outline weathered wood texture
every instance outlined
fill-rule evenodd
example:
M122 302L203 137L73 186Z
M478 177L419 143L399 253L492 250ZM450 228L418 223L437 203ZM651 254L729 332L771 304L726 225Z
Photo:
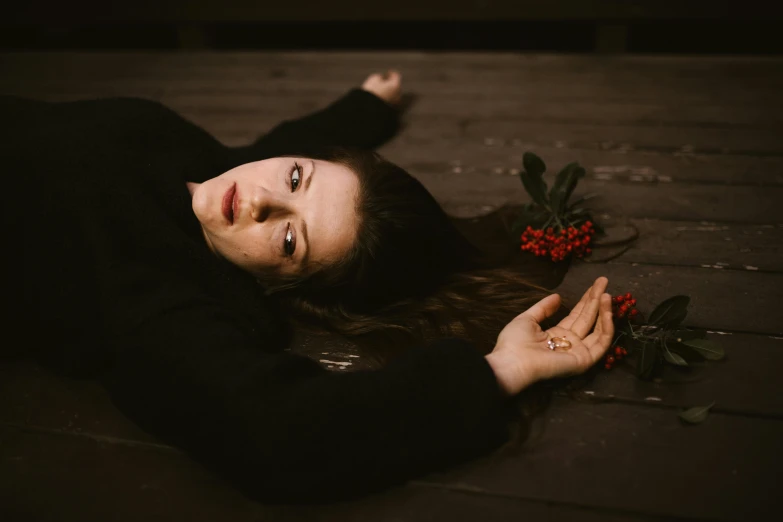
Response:
M609 276L611 293L632 291L645 312L668 295L687 294L693 299L685 325L704 328L726 349L727 359L683 369L667 367L654 381L640 382L626 366L590 373L571 398L560 392L545 415L536 421L532 438L519 454L503 452L448 472L423 477L402 488L356 502L318 508L264 507L243 499L174 450L159 443L122 417L96 382L60 379L27 362L0 365L0 511L39 520L231 519L236 520L544 520L767 520L774 505L771 489L783 465L778 449L783 430L783 409L777 375L783 363L783 328L778 303L783 290L783 214L779 202L783 196L783 61L773 58L618 56L574 56L450 53L238 53L156 54L20 53L0 55L0 92L60 101L95 96L143 96L163 101L232 146L246 143L280 121L318 109L374 71L393 65L402 71L406 88L416 95L407 111L401 134L381 151L419 177L470 236L497 250L499 258L530 271L503 231L500 206L527 201L517 176L524 150L538 152L549 164L548 182L559 167L576 159L589 170L577 193L599 192L589 205L614 239L637 227L641 235L630 250L607 263L573 262L566 277L551 270L552 285L570 305L599 274ZM293 348L337 372L378 367L371 357L339 339L300 337ZM679 408L717 403L708 419L699 426L684 427L675 416ZM596 258L617 250L597 247Z
M494 494L475 488L422 482L400 487L353 502L311 507L303 506L266 506L250 502L177 452L163 449L152 450L120 444L112 444L79 436L60 436L45 432L6 426L0 428L0 456L7 463L0 477L0 499L6 519L18 522L59 522L75 520L82 522L122 522L184 520L192 521L277 522L364 521L395 522L406 520L446 520L458 522L525 520L554 520L568 522L653 522L685 519L640 514L636 512L576 505Z

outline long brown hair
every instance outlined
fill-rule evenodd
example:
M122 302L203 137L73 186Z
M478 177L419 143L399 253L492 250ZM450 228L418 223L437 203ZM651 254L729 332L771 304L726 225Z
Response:
M360 189L356 207L359 223L357 239L351 251L338 263L320 268L304 278L270 285L267 292L277 296L298 323L311 329L336 332L364 347L377 360L387 362L406 350L438 337L461 337L472 341L483 354L490 353L501 329L514 317L551 292L523 271L501 267L466 238L423 185L403 169L370 150L331 147L307 150L295 155L343 164L358 175ZM535 386L518 399L522 422L517 427L517 444L527 436L527 421L549 401L545 385Z
M388 335L407 336L414 341L445 335L467 337L486 353L490 351L501 328L512 318L550 292L518 271L494 266L484 253L465 238L434 198L418 180L398 166L369 150L331 147L307 151L307 157L343 164L357 174L360 186L356 209L359 223L355 244L346 256L337 263L319 268L303 278L270 285L268 290L294 311L296 318L305 324L337 332L351 339Z

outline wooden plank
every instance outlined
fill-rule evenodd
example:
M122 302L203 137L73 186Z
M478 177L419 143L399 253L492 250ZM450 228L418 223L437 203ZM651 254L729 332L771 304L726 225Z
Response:
M606 219L598 215L600 223L606 228L606 235L598 237L593 244L594 252L593 263L619 255L613 259L613 263L683 266L767 272L783 272L783 224L773 225L749 225L708 222L669 221L653 219ZM463 233L480 248L492 253L497 264L510 263L516 265L523 262L527 255L520 252L518 238L512 237L509 228L520 212L520 208L511 206L479 217L460 219L454 221ZM605 244L630 238L635 232L631 225L637 227L640 236L630 245L614 246ZM621 251L630 246L626 252Z
M632 247L615 260L621 263L631 263L688 266L707 268L722 267L726 270L739 270L783 272L783 223L775 225L750 225L710 222L667 221L652 219L630 219L629 222L639 229L639 237ZM606 240L622 237L632 231L623 225L608 229ZM595 249L596 258L610 257L612 249ZM611 219L604 225L611 226Z
M628 142L611 142L603 141L593 144L593 149L569 148L561 141L545 146L518 138L507 139L492 137L453 138L461 130L446 125L457 124L453 121L416 130L418 120L439 120L438 116L413 114L405 119L410 120L403 135L379 151L391 158L405 158L408 163L416 162L459 161L465 171L511 169L521 165L522 154L530 149L541 156L553 167L577 160L598 178L635 182L662 182L679 181L761 185L783 185L783 154L772 154L756 151L741 155L722 155L696 153L692 145L684 144L676 148L648 146L637 152L636 146ZM283 120L321 108L328 102L291 101L289 105L264 101L271 110L261 111L258 107L237 113L234 109L217 110L211 107L198 107L183 104L180 100L164 100L166 104L206 129L228 146L240 146L248 143ZM43 99L63 100L98 97L103 94L96 93L72 97L63 93L43 97ZM446 172L452 167L445 164L440 167ZM142 95L129 91L123 91L125 95ZM764 132L770 142L774 136ZM440 139L433 140L433 133Z
M398 146L423 145L432 147L432 143L420 144L421 140L444 140L453 147L455 139L507 149L517 153L523 150L535 150L555 162L564 161L573 155L572 150L609 152L617 155L615 163L632 163L628 168L643 169L651 156L654 160L661 155L675 155L684 163L690 161L695 171L688 170L689 179L697 179L714 170L702 160L711 161L726 170L727 164L740 163L742 170L725 181L735 183L743 182L745 171L759 172L771 179L779 179L778 159L783 155L781 133L763 129L728 126L705 127L692 124L681 126L664 125L654 126L627 124L616 125L597 122L569 122L527 121L523 116L517 119L472 117L459 114L420 114L408 112L404 117L405 128L396 142ZM292 96L263 98L266 108L258 107L227 113L211 108L179 103L177 99L167 99L165 103L188 119L205 128L228 146L240 146L248 143L284 120L304 115L311 111L320 109L347 91L351 86L347 82L328 96L310 102L307 92ZM65 101L113 96L132 96L153 99L161 99L162 87L136 88L123 84L121 88L105 86L93 89L78 88L72 92L50 84L45 90L34 91L29 88L0 89L2 93L53 101ZM762 157L757 163L733 156ZM771 167L766 167L765 162L773 162Z
M461 174L482 173L508 174L513 178L522 166L524 152L534 152L546 162L550 178L569 162L579 162L588 172L586 179L635 184L706 183L724 185L747 185L752 186L783 185L783 155L766 157L705 155L687 152L673 153L638 152L621 148L613 150L591 150L544 147L520 140L505 143L489 137L482 139L451 139L429 140L407 138L403 135L379 149L382 154L418 171L417 165L427 166L426 173L439 168L444 172L454 172L454 163L459 165Z
M8 51L0 53L4 64L25 64L38 66L43 62L72 66L78 63L104 65L117 72L123 65L133 67L125 73L132 75L140 67L144 70L152 67L178 74L184 69L220 67L230 71L233 67L262 69L271 66L302 67L302 71L311 70L311 74L325 70L328 63L333 62L336 67L362 67L384 61L423 71L429 70L434 77L453 66L477 68L488 72L497 69L509 74L521 70L578 73L602 74L608 70L624 71L629 78L641 71L656 73L656 79L667 79L685 82L699 80L704 74L716 76L730 72L735 74L725 77L729 84L750 80L751 84L771 74L779 80L781 73L774 68L782 59L774 56L694 55L619 55L605 56L549 53L433 51L333 51L274 50L270 51L204 51L184 53L142 50L122 51L45 51ZM433 63L441 64L441 71L431 69ZM534 80L543 81L541 76L532 76ZM93 75L105 74L93 69ZM455 68L451 72L459 75L460 70Z
M23 85L44 91L54 82L62 89L77 94L79 89L91 91L119 86L139 91L162 89L171 96L203 94L275 96L323 94L336 94L362 81L369 73L393 67L401 70L405 89L415 93L426 93L450 100L534 99L554 102L594 100L597 95L615 103L654 102L663 98L674 104L687 105L719 102L723 105L741 107L765 103L777 108L781 101L774 96L781 83L772 67L758 67L757 80L743 84L730 81L705 89L716 77L715 71L706 71L700 76L686 80L665 78L651 85L622 70L599 72L582 70L576 66L571 71L528 71L501 64L488 69L455 64L448 69L409 69L396 64L380 53L375 63L359 64L345 63L336 56L332 62L295 65L267 61L263 55L257 63L227 65L222 63L182 66L165 54L163 64L150 59L135 66L129 59L128 69L96 60L82 60L80 56L65 55L57 61L35 54L29 60L38 66L34 67L6 55L2 61L4 70L15 73L2 78L0 85L11 87ZM532 77L539 75L547 76L545 82ZM61 74L67 71L78 74L73 76ZM607 81L605 75L612 75L612 81Z
M616 184L609 182L583 179L572 197L576 198L589 193L597 193L601 196L591 200L589 206L596 215L632 218L649 218L686 221L719 220L726 223L770 224L780 221L780 207L778 203L783 195L781 187L769 187L763 188L736 186L730 189L716 185L650 184ZM505 204L520 204L530 202L517 177L509 175L508 170L488 174L480 173L443 173L441 164L436 166L437 172L427 171L432 165L410 164L403 159L393 158L421 181L449 213L459 217L468 217L486 213Z
M462 521L552 520L582 522L622 522L663 521L662 517L646 515L630 510L598 509L571 504L540 502L533 498L511 498L482 493L481 491L439 487L429 484L401 486L360 499L325 505L304 506L261 504L249 500L177 452L104 443L85 438L0 426L0 457L5 465L0 480L0 498L3 514L15 521L32 520L38 522L68 520L87 522L155 520L188 520L193 522L222 520L243 521L273 520L277 522L350 521L409 522L437 520Z
M779 129L783 121L783 110L773 106L757 106L727 107L711 102L702 105L672 106L661 101L623 103L607 101L599 106L593 101L573 101L566 103L540 103L533 99L496 99L474 100L467 104L462 100L428 97L422 97L409 111L416 115L439 116L459 114L466 118L493 118L516 114L530 122L584 123L597 121L614 125L636 125L683 124L708 126L734 124L751 128ZM261 98L255 94L238 94L231 96L204 94L182 95L168 95L164 93L158 98L164 103L181 110L193 110L197 108L203 113L212 112L222 114L226 117L247 111L269 110L270 100ZM292 106L305 113L324 106L333 100L333 96L314 95Z
M576 302L597 277L604 276L610 278L607 292L614 294L632 292L637 300L637 308L649 314L653 307L668 297L679 294L689 295L691 299L688 316L683 325L714 330L752 332L779 336L783 336L778 303L783 287L783 274L728 270L709 268L677 267L641 264L577 262L573 264L563 283L556 290L567 304Z
M779 445L783 432L783 421L765 420L722 414L718 404L704 423L696 426L683 426L674 409L633 406L611 403L584 405L562 398L554 398L547 415L534 426L533 435L522 450L466 466L460 470L429 478L429 482L467 488L477 488L497 494L599 507L610 506L618 510L636 510L651 514L723 520L770 520L778 510L773 489L780 475L781 461Z
M528 124L557 123L649 126L680 124L708 127L729 125L779 130L783 112L778 95L783 82L779 60L669 60L594 58L553 60L546 56L509 55L498 57L482 55L483 62L464 55L452 55L448 67L442 66L443 56L424 53L361 53L359 58L347 53L330 53L316 56L311 53L198 53L194 56L133 54L128 56L72 54L59 55L35 54L3 54L4 93L50 94L60 99L104 95L134 95L160 99L182 111L212 112L225 118L234 114L270 112L269 96L278 101L294 97L285 106L285 116L293 116L318 108L362 80L368 72L397 62L405 65L406 88L426 94L411 109L412 116L440 117L457 115L469 119L504 118L514 115Z
M779 129L783 120L783 108L761 102L756 105L727 106L711 100L684 105L673 105L659 99L642 102L606 100L598 106L594 100L554 100L548 103L544 100L517 95L484 99L466 100L436 96L421 96L410 110L410 115L434 117L460 115L466 119L503 118L514 115L530 124L544 123L549 124L558 123L650 126L677 125L720 127L730 124L752 129ZM279 118L303 115L326 105L349 88L360 83L365 74L354 82L346 82L340 91L304 93L263 96L262 92L214 92L180 93L162 88L136 88L122 85L119 80L114 85L72 89L62 86L50 85L44 90L37 90L29 85L4 86L2 93L55 101L59 101L108 96L134 96L156 99L182 112L198 111L228 117L249 112L269 112ZM284 108L274 108L275 103L287 99Z
M599 365L591 372L578 379L580 384L575 383L574 396L585 401L601 401L609 399L632 403L645 403L670 407L686 408L696 405L706 405L715 402L724 412L773 418L783 421L783 398L779 392L779 369L783 363L783 337L714 331L707 334L707 338L719 344L726 351L726 358L720 361L707 361L691 364L687 369L664 364L660 373L653 381L644 381L636 377L633 365L635 361L622 360L608 371Z
M553 100L571 99L591 102L599 91L607 98L616 101L653 101L663 96L676 103L717 100L724 104L744 106L757 104L760 97L778 107L781 101L774 96L783 83L779 57L576 56L518 53L376 52L346 53L271 52L107 53L54 52L0 53L0 67L14 74L3 76L2 85L12 85L39 79L64 85L94 87L119 80L141 88L155 84L183 94L224 89L253 91L298 92L341 89L360 81L371 71L394 67L402 72L406 86L413 91L432 92L447 98L543 97Z
M710 128L690 125L664 126L602 125L598 123L575 124L539 123L532 125L523 118L514 119L502 118L469 120L462 127L464 138L491 139L499 145L508 144L515 145L521 142L543 147L553 147L566 151L573 149L680 154L718 155L777 156L783 154L783 131L775 132L732 126ZM410 130L416 130L417 126L428 125L427 120L420 119L415 121ZM444 120L435 124L443 127L447 126Z
M538 122L532 124L523 119L501 119L467 118L458 114L434 116L406 113L403 117L404 129L394 141L412 146L435 143L441 140L481 143L491 143L495 147L508 147L540 151L555 163L568 160L560 158L574 150L599 151L617 154L644 154L686 156L691 157L718 156L731 162L734 156L748 156L756 158L783 156L783 136L779 133L756 129L729 126L712 128L693 126L664 126L602 125L598 123L558 123ZM242 146L277 125L281 120L293 117L295 111L283 114L255 111L232 115L228 118L207 112L203 113L197 108L186 108L180 113L195 123L207 129L227 145Z

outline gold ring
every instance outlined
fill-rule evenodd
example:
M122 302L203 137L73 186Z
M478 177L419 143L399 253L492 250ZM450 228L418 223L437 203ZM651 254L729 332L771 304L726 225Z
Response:
M563 337L553 337L547 341L550 350L562 349L567 351L572 347L571 342Z

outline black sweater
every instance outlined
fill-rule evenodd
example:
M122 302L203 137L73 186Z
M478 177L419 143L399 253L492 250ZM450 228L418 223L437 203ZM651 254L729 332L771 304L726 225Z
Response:
M0 112L4 128L2 156L6 186L6 226L23 236L5 236L21 265L10 283L24 284L19 328L26 328L27 347L43 362L70 375L97 376L118 407L145 430L180 448L254 498L269 502L316 502L354 497L486 454L507 440L512 404L502 397L490 366L472 345L460 340L445 340L409 352L381 370L331 373L309 358L284 351L289 336L277 311L250 276L212 255L205 243L184 181L202 182L240 164L282 154L312 144L337 144L373 148L394 133L397 115L386 103L364 91L354 89L324 110L302 119L285 122L246 148L229 148L160 103L130 98L48 103L12 97L0 97Z

